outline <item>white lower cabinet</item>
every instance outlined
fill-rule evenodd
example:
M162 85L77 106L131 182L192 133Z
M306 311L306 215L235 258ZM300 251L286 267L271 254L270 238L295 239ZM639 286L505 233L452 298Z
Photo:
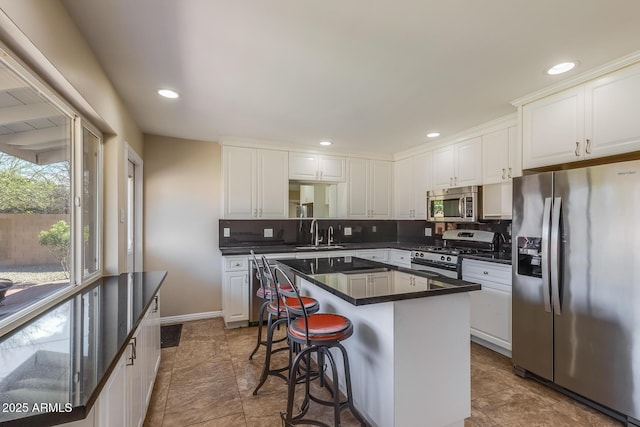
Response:
M407 268L411 268L411 251L406 250L394 249L388 249L388 263L395 266Z
M249 279L249 260L247 256L233 256L231 257L223 257L222 305L224 322L228 324L233 322L248 321L249 317L249 290L250 286Z
M138 427L143 425L160 361L160 332L158 295L156 296L135 333L106 383L96 403L95 426L100 427L123 426Z
M511 319L512 315L511 306L511 275L512 269L510 265L472 260L462 259L462 280L478 283L482 286L482 290L470 292L471 310L470 316L472 337L480 338L479 343L484 344L493 349L509 355L511 351Z

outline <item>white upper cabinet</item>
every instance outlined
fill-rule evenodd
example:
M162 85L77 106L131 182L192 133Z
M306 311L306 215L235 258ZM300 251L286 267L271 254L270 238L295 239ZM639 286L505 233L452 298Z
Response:
M433 155L433 188L445 188L478 185L482 184L482 139L479 137L464 141L434 150Z
M347 186L348 199L347 214L349 218L374 219L386 219L391 218L391 206L393 175L392 163L388 161L371 160L350 158L347 162L348 175Z
M308 153L289 152L289 179L295 180L316 181L345 182L345 158L338 156L320 155Z
M640 64L636 64L575 87L527 104L522 107L523 138L523 168L533 168L571 162L640 150L640 120L638 120L638 99L640 99Z
M510 127L482 136L483 176L482 183L487 184L500 183L508 181L517 176L521 176L522 172L520 157L517 141L516 127Z
M432 162L433 154L428 152L417 156L395 162L394 167L394 177L395 217L398 219L426 219L426 192L431 189L432 181Z
M279 219L288 217L288 155L287 151L269 150L262 150L242 147L224 146L223 151L224 210L224 218L229 219Z
M576 87L523 106L523 169L532 168L574 161L582 159L582 144L584 140L584 87Z
M639 104L640 98L640 63L585 84L585 156L600 157L640 150L640 111Z

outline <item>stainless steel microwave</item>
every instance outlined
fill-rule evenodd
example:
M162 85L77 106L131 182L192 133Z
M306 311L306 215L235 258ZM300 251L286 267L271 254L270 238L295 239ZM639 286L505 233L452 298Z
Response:
M481 205L482 201L481 192L481 187L477 186L470 186L468 187L462 187L430 191L427 192L427 220L434 222L476 222L481 215Z

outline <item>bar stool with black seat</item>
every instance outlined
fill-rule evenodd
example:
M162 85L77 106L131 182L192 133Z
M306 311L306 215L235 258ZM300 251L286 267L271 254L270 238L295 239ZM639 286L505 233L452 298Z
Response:
M289 375L287 406L287 413L280 413L285 427L302 424L329 427L329 425L319 420L304 418L309 409L309 400L324 405L333 406L334 412L334 426L340 426L340 415L343 410L348 408L356 419L364 426L369 425L353 405L352 390L348 357L346 349L341 343L353 334L353 325L349 319L338 314L328 313L310 313L304 307L299 315L296 311L297 307L304 306L302 302L304 298L290 280L283 270L276 266L274 275L278 293L288 313L293 314L289 319L287 331L290 347L299 346L297 354L290 368ZM317 354L318 368L318 376L321 381L321 385L327 386L323 380L325 369L324 360L328 361L331 367L332 381L330 392L333 398L332 402L313 395L310 389L310 382L315 376L310 374L312 352ZM346 391L346 401L341 401L340 396L338 372L334 356L329 349L338 348L343 360ZM293 411L296 384L301 383L298 378L301 373L305 386L305 393L300 412L294 416ZM294 307L290 304L295 300L299 301ZM301 370L301 364L307 367Z
M292 355L292 350L289 346L273 349L273 344L289 339L286 336L278 340L273 339L275 331L278 330L281 324L288 324L289 320L303 314L303 312L310 313L315 313L319 311L319 304L315 299L308 297L303 297L296 299L287 300L287 298L280 298L278 294L279 289L289 290L293 286L290 283L283 286L276 286L275 278L269 266L267 259L263 255L262 260L262 279L266 288L270 289L270 299L266 306L266 311L268 315L267 324L267 337L265 341L266 351L265 360L262 373L258 384L254 390L253 395L257 394L259 389L263 386L269 375L273 375L288 381L289 377L282 373L288 371L291 365ZM287 366L276 368L271 368L271 358L275 354L284 351L289 351L289 357ZM285 307L284 302L288 303L289 313Z

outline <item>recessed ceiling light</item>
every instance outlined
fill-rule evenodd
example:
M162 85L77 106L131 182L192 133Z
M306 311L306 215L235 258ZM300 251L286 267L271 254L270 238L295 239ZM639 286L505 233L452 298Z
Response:
M435 132L431 132L426 135L429 138L435 138L441 135L439 134L441 133Z
M174 99L179 97L179 94L176 92L172 90L168 89L160 89L159 91L158 89L158 94L162 96L167 98Z
M564 73L569 71L575 67L576 66L576 62L564 62L555 65L547 70L547 73L551 75L555 75Z
M328 141L324 141L320 142L320 145L327 146L333 145L332 144L332 142Z

